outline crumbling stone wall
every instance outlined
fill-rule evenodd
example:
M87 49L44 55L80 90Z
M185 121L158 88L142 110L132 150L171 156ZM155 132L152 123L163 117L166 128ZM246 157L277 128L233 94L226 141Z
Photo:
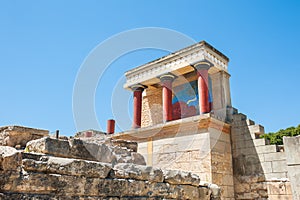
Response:
M145 166L125 163L117 164L113 168L111 164L77 159L63 158L35 154L23 153L22 160L19 160L18 164L9 169L5 168L0 171L0 198L3 199L96 199L130 199L134 198L139 199L210 199L211 193L208 188L199 186L200 181L198 177L187 172L173 171L163 171L159 169ZM15 158L11 156L4 156L4 162ZM22 156L20 152L14 152L14 156L18 157Z
M17 150L8 146L0 146L0 199L108 199L112 200L139 199L204 199L220 199L220 190L216 185L210 184L202 184L198 176L189 172L185 172L177 170L164 170L146 165L136 164L137 160L132 159L132 155L140 155L136 153L137 147L137 143L124 141L98 140L94 141L89 137L87 141L78 139L64 140L46 137L28 142L25 151ZM97 155L102 154L103 158Z

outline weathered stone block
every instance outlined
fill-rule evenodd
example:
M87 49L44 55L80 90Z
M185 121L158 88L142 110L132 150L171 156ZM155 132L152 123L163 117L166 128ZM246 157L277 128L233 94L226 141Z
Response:
M300 200L300 186L299 182L300 178L300 165L291 165L287 167L288 171L288 176L290 180L292 189L294 195L296 200ZM297 196L298 198L298 199L296 198Z
M70 149L69 142L66 140L59 140L52 138L48 137L44 137L36 140L33 140L27 143L25 152L33 152L46 154L50 154L56 156L68 157L69 154L70 156Z
M243 149L250 148L254 148L254 140L244 140L237 142L235 145L235 149Z
M263 154L264 156L265 161L277 161L282 160L286 161L286 153L284 152L277 152L273 153L265 153Z
M187 185L183 185L182 187L183 191L182 194L181 199L200 199L200 194L198 188L196 190L195 187Z
M248 126L250 132L253 133L261 133L261 134L265 133L264 128L262 125L256 124L258 125L254 125Z
M268 180L272 180L276 179L274 180L278 179L287 178L287 173L283 172L278 172L280 173L274 172L272 173L265 173L264 175L267 181Z
M262 138L258 139L254 139L253 142L254 146L263 146L267 144L267 143L265 138Z
M264 154L269 153L273 153L277 152L277 148L276 145L267 145L263 146L257 146L256 149L257 153L261 154L264 153Z
M278 161L278 160L276 161L272 161L272 168L273 172L287 172L287 168L286 161L284 160Z
M231 198L235 197L234 196L234 189L233 185L231 186L223 186L222 188L222 192L221 194L222 198L226 199Z
M14 170L12 171L19 170L19 169L22 163L22 157L20 152L19 152L15 149L11 147L7 146L0 146L0 171L2 170L7 171Z
M191 152L189 151L185 151L187 152L176 152L176 162L189 162L191 159Z
M274 195L280 195L291 194L290 183L288 182L268 182L267 184L268 192L269 194Z
M144 159L142 155L127 149L128 148L117 146L119 145L113 145L109 142L103 141L99 143L90 141L86 141L79 139L63 140L59 140L47 137L39 139L28 142L26 147L26 151L31 152L41 153L48 154L59 157L77 158L108 163L112 163L113 165L117 163L133 163L142 165L146 164Z
M5 192L15 193L13 192L22 193L31 193L28 191L34 191L34 193L38 193L45 194L50 193L57 190L57 188L55 188L59 186L59 176L57 175L50 174L36 173L32 173L32 174L24 176L14 177L10 177L10 180L5 183L2 187L2 191Z
M38 139L48 135L49 133L49 131L40 129L37 129L19 126L6 126L4 127L0 127L0 145L9 146L14 147L18 145L22 148L26 146L26 143L32 140Z
M223 174L222 181L222 183L223 187L224 185L229 186L233 186L233 176L228 174Z
M299 199L294 199L293 195L268 195L268 200L297 200Z
M217 141L219 142L213 143L211 141L211 151L221 153L227 153L231 152L231 148L229 143L221 141Z
M262 168L265 174L266 173L272 173L273 171L272 166L272 162L264 162L262 163L261 164Z
M210 130L209 134L210 140L216 140L225 142L230 143L230 135L222 132L220 131L216 131L215 129L209 128L209 132Z
M107 177L112 167L110 164L106 163L102 163L98 162L81 160L64 158L54 157L48 157L44 156L38 161L30 159L24 159L23 162L23 166L26 171L33 171L46 173L61 174L79 176L105 178Z
M300 165L300 136L295 136L297 137L284 137L283 140L286 154L287 158L287 164L290 165Z
M176 160L176 153L162 153L157 155L157 161L155 162L160 163L166 163L175 162Z
M114 146L125 147L125 148L134 152L137 152L137 148L138 148L137 142L130 141L120 140L113 140L111 141Z
M251 183L250 188L252 191L261 190L267 190L267 183L265 182L261 182L257 183Z
M113 169L114 177L119 178L142 180L147 180L151 182L163 182L164 179L162 170L157 168L154 168L150 166L137 165L125 163L122 163L115 165Z
M250 184L248 183L237 183L239 184L235 184L235 189L236 193L245 193L250 192Z
M200 178L196 175L189 172L187 172L176 170L163 170L164 178L165 182L172 184L185 184L198 186L200 182Z
M257 193L249 192L250 193L246 193L238 194L236 195L236 199L241 199L246 200L253 199L257 199L261 196Z

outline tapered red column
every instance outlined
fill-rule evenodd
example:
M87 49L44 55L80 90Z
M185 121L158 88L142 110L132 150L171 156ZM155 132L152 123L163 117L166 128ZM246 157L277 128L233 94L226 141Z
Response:
M208 77L208 71L211 66L211 64L207 62L202 62L198 64L195 67L197 71L198 81L198 87L199 103L200 114L209 113L211 110L211 106L209 100L209 96Z
M176 77L172 74L164 74L166 75L162 75L160 78L162 85L162 90L163 110L163 121L165 122L170 121L173 119L172 116L172 83L175 78Z
M133 128L140 128L141 126L141 120L142 102L142 93L144 89L143 87L134 87L133 90Z

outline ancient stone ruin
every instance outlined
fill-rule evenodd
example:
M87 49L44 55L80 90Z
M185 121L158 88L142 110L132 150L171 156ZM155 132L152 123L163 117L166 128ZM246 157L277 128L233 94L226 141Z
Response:
M124 88L133 92L133 120L132 129L119 133L114 133L115 120L109 120L107 133L96 130L81 131L73 137L49 137L47 131L16 126L0 127L0 199L220 199L224 200L241 199L286 199L300 200L300 137L284 137L284 145L270 145L268 140L260 137L264 132L264 127L256 123L231 105L231 101L228 66L229 60L226 56L206 42L202 41L131 70L125 73L127 79Z
M113 140L103 135L98 139L84 138L72 138L65 140L48 137L43 137L39 139L29 141L24 150L18 150L9 146L0 146L0 199L111 199L115 200L120 199L213 199L219 199L219 188L215 185L200 182L200 177L192 173L176 170L163 170L155 167L147 166L143 156L137 152L137 143L118 140ZM31 131L25 134L31 134Z

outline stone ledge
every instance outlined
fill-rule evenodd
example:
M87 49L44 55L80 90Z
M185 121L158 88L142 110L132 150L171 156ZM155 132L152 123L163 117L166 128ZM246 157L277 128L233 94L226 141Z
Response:
M142 165L146 164L144 159L142 155L133 151L129 150L126 147L115 145L110 142L105 140L99 141L87 141L79 139L61 140L56 139L47 137L36 140L33 140L27 143L26 152L30 152L47 154L58 157L82 159L107 163L111 163L113 166L117 163L133 163ZM129 148L135 148L131 147Z
M90 177L99 178L106 178L112 168L111 164L98 162L81 160L64 158L42 156L39 162L35 160L29 159L23 159L23 169L27 171L42 172L48 174L50 173L55 174L69 175L78 176L84 176L90 178Z
M23 148L25 147L27 142L31 140L38 139L43 137L49 135L49 131L45 130L32 128L20 126L12 125L14 126L8 126L0 127L0 145L9 146L14 147L19 146L19 148Z
M214 118L209 114L200 115L176 120L161 124L159 124L149 127L145 127L116 134L112 135L111 138L115 140L119 139L132 141L139 142L146 142L150 140L155 141L153 140L158 140L168 138L172 138L182 136L192 135L199 134L206 132L208 128L211 128L220 131L224 133L229 134L231 129L231 125Z

